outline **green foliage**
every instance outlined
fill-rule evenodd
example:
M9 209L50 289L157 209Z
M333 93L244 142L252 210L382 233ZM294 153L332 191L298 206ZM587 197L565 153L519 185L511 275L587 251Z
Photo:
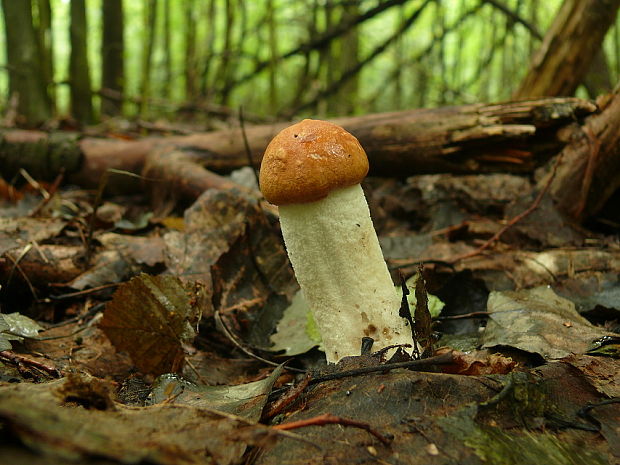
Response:
M340 1L300 0L174 0L156 2L156 17L146 116L178 118L177 108L188 102L198 106L198 110L190 115L192 120L201 119L222 104L234 111L241 105L248 115L262 118L342 115L349 112L362 113L508 99L527 69L531 56L541 44L536 31L543 35L553 20L562 0L503 0L499 2L521 19L516 20L489 2L477 0L412 0L399 2L392 0L360 0L356 3ZM139 97L143 60L149 34L144 21L150 1L124 1L125 35L125 95L131 100ZM66 113L68 104L69 0L52 0L54 79L58 89L56 96L60 114ZM101 75L101 0L86 0L88 28L88 52L96 106ZM608 35L604 47L612 81L620 74L620 31L616 25ZM313 41L382 5L395 4L320 44ZM6 109L7 73L4 65L0 72L0 105ZM401 35L395 32L419 10L419 14ZM128 116L135 115L138 110L136 101L124 106ZM191 95L186 95L189 76L196 81ZM359 72L352 72L349 80L342 77L362 62ZM0 50L0 63L6 63L6 50ZM192 46L192 58L188 61L188 40ZM168 43L165 32L166 21L170 31ZM5 35L2 22L0 35Z

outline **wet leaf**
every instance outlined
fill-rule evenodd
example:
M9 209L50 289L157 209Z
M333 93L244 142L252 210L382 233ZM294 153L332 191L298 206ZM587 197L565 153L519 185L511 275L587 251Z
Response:
M0 333L11 333L3 335L8 339L21 341L24 338L29 338L33 339L38 337L40 331L45 329L32 319L17 312L1 315L5 323L8 327L7 329L3 329L0 323Z
M201 386L186 380L174 374L166 374L159 377L153 385L152 391L149 397L149 405L158 404L162 402L189 405L194 407L212 409L237 415L253 421L258 421L274 383L282 372L281 366L274 370L270 376L262 380L234 386Z
M588 276L580 276L577 278L570 278L558 283L554 286L554 290L559 294L567 298L575 303L577 309L580 313L589 312L597 309L604 310L608 310L607 314L612 315L616 317L620 316L620 276L616 273L611 272L609 273L592 273Z
M166 265L171 272L179 276L190 276L201 281L214 290L213 301L216 309L243 309L263 307L271 293L291 295L294 284L294 278L280 239L269 224L256 199L239 192L208 190L185 212L185 232L173 231L163 236L166 243Z
M396 236L383 236L379 238L383 255L386 260L393 259L407 259L412 257L421 256L424 251L432 244L432 238L430 234L422 234L418 235Z
M298 430L300 435L326 448L323 456L305 443L298 443L282 438L271 448L267 448L257 461L256 465L309 464L308 457L317 457L316 463L401 463L410 465L441 464L501 464L520 465L525 463L582 464L602 465L613 444L611 436L607 441L598 440L598 433L573 430L556 431L546 419L547 413L573 420L576 405L601 398L588 384L579 382L579 375L563 362L555 362L540 368L535 376L528 373L486 376L466 376L405 371L372 374L322 383L306 393L302 405L293 406L294 411L286 416L286 422L310 420L326 413L367 423L376 431L393 439L389 447L385 447L365 431L341 426L324 425ZM609 415L619 412L618 403L610 406ZM523 448L533 448L527 453L528 461L523 461ZM608 420L609 429L617 423Z
M142 264L153 267L164 262L164 250L165 244L161 237L157 236L134 236L111 233L106 233L97 237L98 241L108 249L113 249L119 251L124 258L128 259L131 263Z
M544 196L541 202L536 209L516 224L507 232L505 240L513 236L517 233L545 247L560 247L579 246L583 241L581 234L568 224L558 210L550 196ZM506 218L512 218L525 210L533 203L535 195L521 196L506 208L505 214Z
M20 314L17 312L7 314L0 314L0 351L9 350L13 347L10 341L17 341L21 342L25 338L29 338L33 339L38 337L39 332L44 330L44 328L30 318Z
M617 361L604 357L597 357L586 355L575 355L574 354L562 360L579 370L583 376L596 390L609 397L620 397L620 366Z
M484 342L483 347L510 346L532 353L537 353L546 358L562 358L574 353L581 354L585 353L593 341L610 333L592 325L577 313L572 302L557 295L548 287L540 287L532 289L519 291L491 292L488 302L488 309L490 316L483 338Z
M117 250L105 250L96 255L90 268L78 276L67 284L71 288L79 290L96 287L108 284L121 282L125 280L139 272L139 268L136 267L129 261Z
M11 350L12 346L8 338L9 335L2 334L9 330L10 326L4 319L4 315L0 314L0 351Z
M200 318L202 309L201 304L205 296L202 287L191 284L184 285L178 278L170 276L151 276L143 274L118 287L112 300L107 306L100 326L118 350L127 351L138 368L144 373L159 374L177 370L183 358L182 344L192 342L196 334L195 329Z
M7 313L0 315L0 350L11 350L12 346L10 341L17 341L21 342L25 338L34 339L39 336L39 331L43 331L45 329L34 320L18 313L14 312L15 313Z

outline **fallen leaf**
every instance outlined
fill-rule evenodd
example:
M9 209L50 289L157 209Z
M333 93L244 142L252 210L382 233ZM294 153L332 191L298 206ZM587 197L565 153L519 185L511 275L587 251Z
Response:
M572 302L557 295L547 286L518 291L490 292L487 308L490 315L483 337L483 348L490 348L498 346L508 346L532 353L538 353L546 359L554 359L566 357L572 353L582 354L586 352L593 341L610 333L592 325L575 310L575 306Z
M39 332L44 330L44 328L32 319L17 312L2 315L9 328L8 330L15 336L23 338L38 338Z
M177 405L181 404L201 408L213 409L237 415L252 421L259 421L274 383L282 372L282 365L273 371L269 377L258 381L232 386L201 386L186 380L174 374L161 375L154 383L147 404L152 405L167 402Z
M310 309L300 290L293 298L289 307L285 310L281 319L278 324L275 332L270 338L273 343L269 350L276 352L284 351L282 355L291 356L301 354L306 352L320 344L320 334L317 332L308 331L308 322L311 315Z
M10 327L4 318L4 315L0 314L0 351L10 350L12 347L12 345L8 338L9 335L3 333L11 328Z
M115 293L112 300L107 306L100 326L118 350L127 351L135 364L143 373L158 374L170 372L178 369L183 358L182 344L191 342L196 334L195 329L201 316L201 302L205 297L203 287L192 284L184 285L178 278L171 276L151 276L143 274L120 286Z
M112 233L106 233L97 237L98 241L105 247L109 249L114 249L120 252L122 256L134 263L146 265L152 267L164 263L164 250L165 244L162 238L158 236L134 236Z
M620 397L620 367L617 360L605 357L600 357L585 355L579 355L573 354L562 360L564 362L569 364L581 372L584 378L599 392L609 397Z
M452 351L453 357L453 363L441 367L441 371L447 373L466 375L481 375L504 374L510 373L517 364L511 357L506 357L500 354L495 354L488 351L474 351L467 353ZM443 353L441 349L436 352L436 355Z

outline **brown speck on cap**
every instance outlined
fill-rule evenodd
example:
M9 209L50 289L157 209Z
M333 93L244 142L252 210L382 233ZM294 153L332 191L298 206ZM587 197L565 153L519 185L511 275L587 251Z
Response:
M324 198L333 190L359 184L367 174L369 167L366 153L356 138L339 126L326 121L306 119L283 130L275 136L266 149L261 165L260 174L260 187L263 194L269 202L278 205L313 202Z

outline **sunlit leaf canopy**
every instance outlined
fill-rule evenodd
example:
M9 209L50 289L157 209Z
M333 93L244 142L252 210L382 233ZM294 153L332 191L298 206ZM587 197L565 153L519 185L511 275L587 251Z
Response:
M532 55L536 50L562 2L557 0L292 0L189 0L123 1L124 14L125 116L140 114L144 118L173 117L181 104L209 103L235 109L241 106L250 114L273 118L358 114L411 108L508 100L525 74ZM57 112L60 117L68 113L69 90L68 85L70 0L50 0L52 15L53 73L56 91ZM87 47L94 102L97 109L101 82L102 0L86 0L87 24ZM612 83L619 75L620 33L616 24L608 33L603 46ZM8 79L6 68L0 71L0 107L6 111ZM144 60L150 40L152 44L151 66L145 80ZM331 31L341 29L343 33L322 44L312 43ZM359 15L368 17L355 26L346 26ZM6 63L6 49L0 48L0 63ZM37 2L33 2L33 22L37 22ZM140 99L149 103L140 108L136 101ZM587 96L585 89L580 87L578 95Z

